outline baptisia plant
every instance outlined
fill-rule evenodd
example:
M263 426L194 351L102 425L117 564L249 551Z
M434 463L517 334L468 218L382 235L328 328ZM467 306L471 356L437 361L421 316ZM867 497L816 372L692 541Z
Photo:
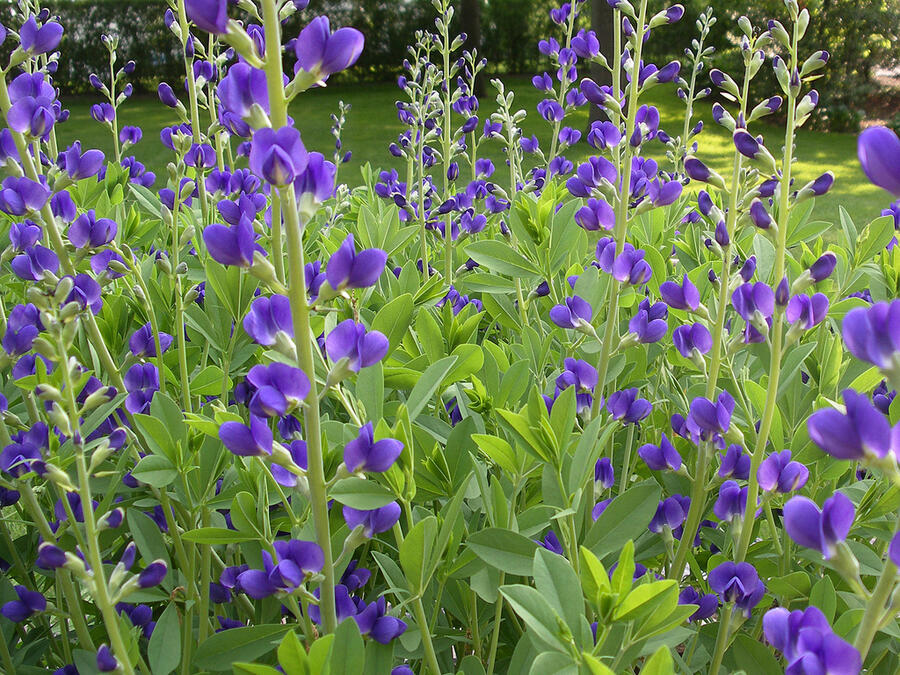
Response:
M308 0L174 0L162 18L185 72L156 90L167 125L158 137L166 171L149 171L146 130L125 123L137 71L123 35L100 37L108 69L84 76L93 93L88 123L103 131L108 153L59 135L71 121L54 82L65 27L49 10L22 1L0 33L10 55L0 79L1 232L0 375L0 670L7 672L300 672L718 673L742 670L797 673L894 672L898 667L898 408L896 204L863 228L846 209L833 229L815 201L832 187L834 174L807 175L795 159L806 147L798 132L819 103L813 83L830 56L803 44L811 13L785 0L786 23L720 25L711 12L641 0L609 0L613 28L608 39L591 32L582 0L551 7L539 71L523 88L494 79L492 102L478 99L487 63L454 28L459 18L450 0L434 0L435 21L414 35L398 81L399 137L382 140L396 168L351 177L352 155L342 142L350 106L335 110L326 144L309 132L306 90L336 85L378 36L342 25ZM897 135L878 126L859 136L861 170L892 199L898 196ZM647 56L689 15L696 33L683 59L653 64ZM717 29L735 42L735 72L709 67ZM732 140L722 158L701 131L719 124ZM684 117L671 121L668 96L684 102ZM756 94L764 72L778 90Z

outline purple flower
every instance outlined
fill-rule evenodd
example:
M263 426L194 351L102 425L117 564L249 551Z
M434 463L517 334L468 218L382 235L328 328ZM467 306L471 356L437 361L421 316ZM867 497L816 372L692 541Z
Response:
M90 109L90 116L97 122L103 124L110 124L115 118L115 108L109 103L93 104Z
M237 574L236 580L241 590L254 599L265 598L280 592L290 593L304 582L307 576L321 571L324 564L324 555L317 543L299 540L275 541L273 545L278 559L278 564L267 550L262 551L264 570L248 569Z
M38 568L46 570L53 570L61 568L66 564L67 560L65 551L52 543L46 542L42 542L38 549L38 555L35 564Z
M53 251L41 245L37 245L25 249L22 253L14 257L10 263L13 271L18 277L27 281L42 281L47 274L55 274L59 269L59 260Z
M687 358L693 358L695 349L701 355L707 354L712 346L712 337L708 329L702 323L697 323L690 325L686 325L680 326L674 330L672 338L675 346L682 355Z
M375 442L372 422L370 422L360 428L359 436L345 446L343 455L345 466L350 473L365 472L383 472L388 470L403 451L403 443L397 440L388 438Z
M660 294L663 300L670 307L674 309L696 311L700 303L700 296L698 290L685 273L681 284L671 281L665 281L660 286Z
M645 250L635 248L626 242L623 252L614 258L611 265L604 265L605 259L598 258L601 268L612 275L617 280L625 284L636 285L645 284L652 277L652 269L644 258ZM615 247L607 247L604 252L610 249Z
M647 528L652 532L657 533L662 532L664 527L666 527L673 531L681 528L687 517L690 505L690 499L681 495L676 494L666 498L658 503L658 507Z
M595 470L594 477L595 483L599 483L603 489L610 489L614 484L615 480L613 467L610 458L606 458L604 457L597 460L595 464Z
M26 305L16 305L9 314L7 321L7 327L2 339L2 348L8 355L13 357L20 356L30 351L34 340L44 327L40 319L40 312L36 306L30 303Z
M817 293L810 297L802 294L791 297L787 305L786 316L789 323L794 324L803 330L808 330L822 322L828 312L829 302L827 296L821 293Z
M17 585L14 590L19 599L5 603L0 609L0 614L16 624L24 621L35 614L42 612L46 609L47 605L46 598L39 592L30 590L23 585Z
M678 471L682 465L682 459L677 450L664 433L663 434L659 445L645 444L638 449L638 454L651 470L658 471L669 470Z
M592 509L592 518L595 522L600 516L604 512L611 502L613 498L609 498L596 503Z
M335 188L336 168L332 162L325 160L324 155L316 151L308 154L307 168L299 174L294 182L295 193L300 203L302 209L306 212L312 211L325 201L334 195Z
M263 418L251 414L249 426L237 422L229 421L222 424L219 429L219 438L228 450L239 456L264 456L271 455L273 443L273 434Z
M152 358L157 356L155 340L150 322L148 322L136 330L129 339L129 347L132 354L137 357L150 357ZM170 347L174 339L172 335L160 331L159 336L160 348L163 353Z
M550 310L549 315L552 322L561 328L574 329L579 329L589 326L593 312L589 303L578 296L564 298L564 304L556 305Z
M297 61L295 72L303 70L311 74L319 83L327 80L330 75L350 67L357 61L363 48L365 39L362 33L354 28L344 27L331 33L328 17L320 16L312 20L300 33L294 44L294 48Z
M618 391L610 395L606 404L607 409L611 414L613 419L621 420L626 424L637 424L648 416L652 410L652 405L648 400L637 397L638 392L638 388L631 388L622 391Z
M370 637L380 644L387 644L404 633L407 627L405 622L393 616L388 615L386 602L383 596L376 601L367 605L361 601L362 608L353 618L356 622L362 635Z
M747 480L749 476L751 461L750 455L744 452L744 448L736 444L732 444L726 449L725 453L719 455L720 463L720 467L718 471L718 477L723 478L734 477L741 480Z
M708 440L718 435L725 434L728 430L735 404L733 397L727 392L722 391L715 403L703 397L697 397L691 402L688 416L685 423L688 431L694 436L704 440Z
M101 672L113 672L119 669L119 664L115 657L108 646L109 645L103 644L99 648L96 657L96 661L97 669Z
M73 246L80 249L85 248L89 249L101 247L111 242L116 236L118 227L114 220L103 218L97 218L95 211L91 209L80 216L73 222L68 231L68 237Z
M11 224L9 232L10 243L14 251L21 252L27 248L35 245L41 238L43 233L42 228L31 220L24 220L26 221Z
M75 302L83 309L90 307L93 313L97 314L100 310L102 306L101 289L97 281L88 274L82 273L69 278L73 280L73 284L72 289L65 301L66 303Z
M232 133L245 138L250 136L250 129L247 123L251 118L251 109L254 104L258 104L268 114L270 107L265 72L240 61L229 68L226 75L216 87L216 92L221 104L220 113L220 120Z
M129 125L124 125L120 131L119 136L119 140L125 147L138 144L142 138L143 133L140 127Z
M753 607L761 600L765 593L765 587L759 578L757 571L750 563L742 562L723 562L709 573L707 580L711 589L717 593L723 602L734 602L737 607L743 610L748 617Z
M208 144L200 144L194 143L189 149L184 157L184 162L187 166L199 168L212 168L216 163L216 154L214 148Z
M8 176L0 185L0 211L12 216L21 216L31 211L39 211L45 205L51 194L50 190L43 185L28 178L22 177Z
M581 207L575 214L574 219L579 226L588 231L607 230L613 229L615 222L615 214L613 209L605 200L590 198L585 206Z
M614 147L618 145L622 138L622 134L618 126L611 122L607 121L596 121L592 123L586 139L590 145L597 149L604 149Z
M895 367L896 355L900 350L900 300L889 302L879 302L869 307L857 307L848 312L844 318L842 326L843 339L850 352L859 359L870 363L882 369L890 369Z
M678 604L694 604L699 607L688 619L689 623L710 618L714 615L718 607L718 598L713 594L705 594L701 596L692 586L688 586L679 593Z
M900 138L891 130L886 127L880 126L866 129L860 135L858 141L858 155L860 163L864 172L871 182L896 196L900 196Z
M247 381L257 389L249 401L249 408L253 416L261 417L282 417L299 406L309 393L310 387L309 379L302 370L279 362L275 362L268 365L254 365L247 374Z
M227 0L185 0L185 9L188 19L200 29L213 34L224 34L228 32Z
M253 263L254 251L263 249L255 242L256 238L251 221L245 218L238 223L230 227L216 223L206 226L203 231L203 239L210 256L222 265L249 268Z
M60 154L56 164L66 172L71 180L75 181L95 176L100 170L105 160L104 154L100 151L95 149L90 149L81 154L81 142L76 141L64 152Z
M668 329L666 318L667 312L667 304L660 302L651 306L648 299L643 299L639 305L638 313L629 320L629 332L637 337L638 341L645 344L654 343L664 337Z
M859 652L849 643L834 634L824 614L816 606L811 606L805 610L790 611L782 607L773 608L763 616L763 629L766 640L774 647L783 654L788 665L785 672L789 675L802 675L814 673L832 673L836 675L858 675L861 668L861 660Z
M49 431L47 425L41 421L33 425L31 429L12 435L13 443L4 447L0 455L0 471L15 477L19 477L32 470L32 462L40 462L49 445Z
M147 363L138 363L130 367L124 378L125 387L128 394L125 401L125 406L128 411L133 414L148 412L153 395L159 390L159 380L158 371L155 365Z
M565 555L563 547L556 534L553 530L549 530L543 540L534 540L538 545L547 550L561 556Z
M842 413L833 408L822 409L815 412L808 418L807 425L810 438L820 449L838 459L859 460L866 458L877 460L886 457L892 449L892 429L886 417L871 403L866 395L858 393L849 388L842 392L846 413Z
M284 295L274 295L270 297L262 296L253 301L248 312L243 321L243 326L248 335L257 343L264 346L273 346L276 342L278 333L284 333L287 337L292 338L294 334L289 299Z
M308 166L309 157L298 130L292 127L283 127L277 130L261 128L254 134L250 150L249 165L254 174L276 187L283 187L293 182Z
M365 249L356 254L353 235L349 234L338 249L329 259L325 274L330 286L336 291L374 286L383 272L387 257L386 252L378 248Z
M892 563L900 568L900 532L899 532L893 536L889 545L888 556Z
M592 406L593 399L592 392L596 386L598 378L597 370L588 362L567 357L564 361L565 370L555 380L556 395L571 386L576 388L576 409L579 414Z
M757 479L760 487L764 490L785 493L800 489L807 483L809 472L806 466L796 461L791 461L791 450L785 450L781 452L772 453L760 463L757 473Z
M382 533L392 528L399 519L401 511L400 506L394 501L385 506L374 510L358 510L347 506L343 506L343 516L348 527L352 530L359 526L363 526L363 531L366 537L370 538L376 534Z
M758 282L754 284L746 283L738 287L732 295L732 302L739 315L747 321L751 321L757 313L764 319L770 318L774 311L775 294L769 286L763 282Z
M728 522L742 518L745 512L747 503L748 489L746 486L742 488L733 480L727 480L721 484L718 496L713 509L714 513L719 520L723 522Z
M60 43L64 30L60 24L55 22L48 22L38 28L35 16L31 14L22 26L19 32L21 47L24 51L32 55L44 54L53 51Z
M365 327L362 323L356 323L351 319L347 319L336 326L327 336L325 342L325 350L332 361L337 362L344 358L348 359L347 368L353 372L359 372L361 368L373 365L381 360L388 351L389 345L387 338L378 331L366 332Z
M139 588L144 589L151 588L160 584L165 577L168 571L167 564L162 560L159 559L154 561L141 571L138 577L137 583Z
M836 266L837 258L833 253L827 252L818 258L809 268L808 272L812 281L816 283L820 282L830 277Z
M811 499L801 496L792 497L784 506L783 513L784 527L789 536L799 545L820 551L827 560L836 554L837 545L845 540L851 528L855 515L855 508L849 498L839 492L835 492L833 496L825 500L821 509Z

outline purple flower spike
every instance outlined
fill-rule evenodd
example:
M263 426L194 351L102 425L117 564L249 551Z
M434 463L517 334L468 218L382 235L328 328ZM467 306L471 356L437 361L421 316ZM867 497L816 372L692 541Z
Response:
M138 358L147 357L153 358L157 356L155 340L149 321L133 333L129 340L129 346L131 353ZM170 347L174 339L172 335L160 331L159 336L160 348L163 353Z
M641 249L635 249L627 244L621 254L616 256L609 271L616 280L632 285L643 285L652 277L652 269L644 258L646 252Z
M290 127L283 127L277 130L267 128L260 129L254 134L250 150L249 165L254 174L276 187L284 187L291 183L304 172L309 162L308 154L297 129Z
M785 493L800 489L806 484L809 476L809 471L805 465L791 460L791 450L784 451L771 454L761 462L757 472L758 485L764 490Z
M647 444L638 449L638 454L651 470L658 471L668 470L677 471L681 468L682 463L682 459L677 450L663 432L661 441L659 445Z
M81 154L81 142L77 141L64 152L60 154L57 163L60 168L64 170L73 181L96 176L102 167L106 157L100 150L90 149Z
M365 40L361 32L353 28L345 27L331 32L328 17L320 16L314 19L300 32L294 47L297 59L296 70L303 70L310 74L318 81L325 81L332 74L350 67L356 62L362 51Z
M871 182L896 196L900 196L900 138L891 130L886 127L880 126L866 129L860 135L858 141L858 155L860 163L864 172Z
M787 304L786 317L789 323L794 324L803 330L808 330L822 322L827 313L829 305L828 297L821 293L816 293L812 297L805 295L794 295Z
M271 455L273 443L273 434L264 420L251 414L249 427L241 423L229 421L222 424L219 430L219 437L227 449L237 456L264 456Z
M284 333L287 337L292 338L294 333L290 308L290 303L287 297L282 295L274 295L270 297L261 296L253 301L248 312L243 321L244 328L248 335L257 343L264 346L273 346L276 342L278 332Z
M0 609L0 614L16 624L24 621L35 614L42 612L46 609L47 602L43 595L39 592L30 590L24 586L18 585L14 589L19 599L5 603Z
M749 617L751 610L761 600L765 593L765 587L759 578L757 571L750 563L742 562L738 563L730 562L724 562L710 572L707 579L711 589L719 595L723 602L733 602Z
M16 305L9 314L7 321L7 327L2 339L3 350L10 356L20 356L31 350L34 340L44 328L40 318L40 312L36 306L30 303L26 305Z
M564 304L556 305L549 311L549 316L552 322L561 328L572 329L579 329L590 325L590 321L592 317L593 311L589 303L578 296L564 298Z
M743 447L732 443L722 455L719 455L720 461L720 467L717 475L722 478L733 477L742 480L747 480L749 476L751 462L751 458L749 454L745 453Z
M356 323L351 319L347 319L336 326L327 336L325 342L325 350L332 361L337 362L344 358L348 359L347 367L353 372L359 372L361 368L373 365L381 360L388 351L389 343L386 337L378 331L366 332L365 327L362 323Z
M132 365L127 372L124 379L125 388L128 392L125 402L126 409L133 414L148 412L151 401L155 392L159 390L159 380L158 371L155 365L147 363L143 364Z
M400 506L394 501L385 506L375 510L361 510L353 509L347 506L343 506L343 514L346 524L351 530L362 524L364 534L368 538L391 529L399 519L401 512Z
M837 636L831 628L824 614L816 606L811 606L805 610L796 610L792 612L785 608L780 607L769 610L763 618L763 628L766 639L770 644L783 654L787 663L786 673L793 675L802 675L808 673L832 673L836 675L858 675L861 669L861 660L859 652L849 643Z
M12 216L21 216L31 211L40 211L51 196L50 190L40 183L31 180L25 177L10 176L4 179L0 187L0 211Z
M403 443L394 439L385 439L374 441L373 424L370 422L360 428L359 436L345 446L343 457L347 470L352 473L363 472L383 472L388 470L400 455L403 449Z
M700 300L699 291L685 273L681 285L672 281L666 281L660 285L660 294L664 302L670 307L674 309L696 311L699 306Z
M673 331L673 343L680 353L686 358L695 358L694 349L701 356L709 352L712 346L712 337L706 326L700 323L696 323L691 325L686 325L680 326Z
M652 405L648 400L637 397L638 391L637 387L625 390L616 392L610 395L606 405L613 418L621 421L626 424L637 424L648 416L652 410Z
M833 496L825 500L821 509L810 498L799 496L792 497L784 506L784 527L790 537L799 545L820 551L827 560L836 555L837 545L845 540L851 528L855 515L855 509L851 500L838 491Z
M771 317L774 311L775 295L772 289L762 281L754 284L746 283L738 287L732 295L732 302L738 314L748 322L752 320L757 312L764 319Z
M213 34L224 34L228 32L227 0L185 0L185 9L188 19L200 29Z
M741 488L734 480L726 480L720 487L718 497L714 505L714 513L719 520L723 522L730 522L736 519L742 518L746 510L748 487Z
M356 254L353 235L349 234L339 248L329 259L325 274L330 286L336 291L374 286L384 269L387 258L386 252L380 249L365 249Z
M892 449L891 428L889 421L870 401L867 396L846 388L842 393L846 410L845 415L832 407L816 411L809 418L807 422L810 439L821 449L828 454L839 459L860 460L867 458L875 460L884 459Z
M59 269L59 260L53 251L41 245L37 245L25 249L22 254L15 256L10 264L13 271L19 278L28 281L42 281L47 274L55 274Z
M900 348L900 299L890 303L880 302L868 307L853 308L845 317L842 326L843 339L850 352L859 359L872 364L884 370L894 368Z
M246 380L257 389L248 404L252 415L262 417L282 417L299 406L309 393L310 387L309 379L301 369L292 367L275 361L267 366L259 365L253 366L248 373Z
M655 513L647 528L652 532L659 533L666 527L672 530L676 530L682 527L687 517L690 505L690 498L675 494L659 502Z
M33 55L45 54L54 50L59 45L64 31L62 26L55 22L48 22L39 28L33 14L25 21L20 30L20 41L22 49L26 52Z

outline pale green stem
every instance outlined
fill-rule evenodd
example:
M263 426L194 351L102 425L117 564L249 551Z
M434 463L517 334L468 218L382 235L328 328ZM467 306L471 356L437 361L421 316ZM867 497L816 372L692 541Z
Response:
M728 603L723 610L719 618L719 628L714 651L713 659L709 671L709 675L718 675L726 649L728 642L734 607L733 603Z

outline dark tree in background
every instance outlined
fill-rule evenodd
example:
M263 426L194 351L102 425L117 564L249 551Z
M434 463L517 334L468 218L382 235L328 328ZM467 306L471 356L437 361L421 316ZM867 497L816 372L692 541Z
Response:
M461 0L460 7L460 14L459 19L462 32L466 33L467 39L464 48L470 50L477 50L480 55L482 51L481 25L482 19L482 6L483 0ZM484 78L479 76L475 84L475 95L481 97L484 95Z
M611 64L614 38L614 11L606 0L591 0L591 28L596 33L602 53L606 58ZM590 77L599 85L612 85L611 74L601 64L591 64ZM590 105L590 122L602 119L599 107Z

